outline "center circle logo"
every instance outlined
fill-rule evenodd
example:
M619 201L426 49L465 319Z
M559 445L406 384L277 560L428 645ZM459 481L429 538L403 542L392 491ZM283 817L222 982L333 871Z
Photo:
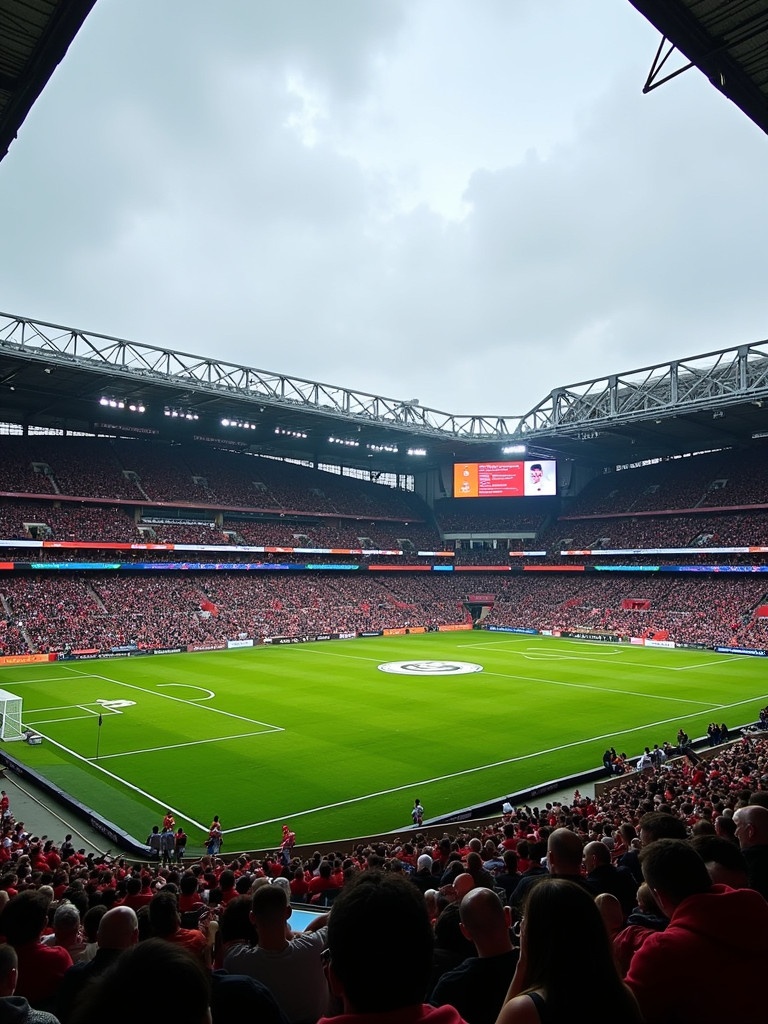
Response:
M437 676L464 675L483 671L483 666L475 663L452 661L401 661L379 664L378 669L383 672L394 674L418 676L424 676L428 675Z

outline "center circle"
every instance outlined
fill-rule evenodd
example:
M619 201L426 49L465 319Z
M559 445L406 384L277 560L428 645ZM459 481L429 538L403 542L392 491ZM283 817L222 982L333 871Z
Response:
M378 666L379 671L394 674L420 676L446 676L470 674L483 671L483 666L475 663L452 661L428 661L404 661L383 663Z

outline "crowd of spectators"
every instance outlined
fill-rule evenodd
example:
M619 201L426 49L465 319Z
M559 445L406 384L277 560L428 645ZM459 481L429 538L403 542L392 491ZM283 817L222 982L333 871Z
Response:
M591 629L631 637L654 636L680 643L695 643L709 646L752 645L754 636L765 636L765 622L755 614L766 600L768 588L761 575L722 575L714 586L712 581L697 575L677 574L619 578L615 576L584 577L558 574L558 586L554 588L549 580L530 575L505 579L497 588L493 608L485 620L486 624L553 630Z
M483 572L452 574L394 572L353 575L342 573L228 573L213 570L193 573L118 575L97 572L12 575L0 579L0 652L7 654L61 652L67 647L105 650L129 643L140 647L177 646L251 638L257 642L267 637L471 624L470 593L491 594L484 625L553 631L590 630L626 637L645 637L706 646L763 646L768 632L768 620L758 614L768 602L767 586L761 574L720 574L715 582L698 575L598 576L558 574L556 588L547 577L531 574L495 576L490 580Z
M425 505L407 492L303 465L235 452L209 449L203 444L183 445L141 440L71 437L10 437L3 438L4 458L0 473L0 491L17 494L51 494L84 499L117 499L140 503L195 505L220 509L233 508L286 512L317 513L368 518L390 518L407 522L424 518Z
M611 949L610 970L601 984L626 993L625 1019L655 1024L676 1020L718 1021L726 1008L738 1007L740 1020L752 1024L764 1020L763 997L755 979L766 952L768 907L768 739L760 730L745 730L742 738L696 757L673 755L614 779L590 797L575 790L571 799L532 806L505 801L497 817L447 828L416 823L396 835L328 844L324 851L293 845L285 857L279 849L185 858L180 862L141 861L75 849L69 834L59 841L33 833L6 808L0 845L0 976L7 956L14 958L15 986L0 996L57 1016L37 1024L101 1021L112 996L110 1019L128 1024L160 970L175 1009L180 1005L172 982L194 962L207 979L195 997L201 1001L200 1024L209 1000L214 1024L234 1024L248 1009L272 1024L312 1024L343 1009L346 944L354 943L366 968L360 999L381 1000L378 985L391 988L393 964L410 949L414 930L423 929L424 975L404 1003L426 1004L407 1019L430 1021L431 1007L444 1008L434 1024L511 1024L522 1001L533 990L549 1008L574 999L569 947L538 962L534 951L565 931L571 944L590 935L587 961L596 970L602 944ZM713 990L710 977L731 963L750 972L750 982ZM379 889L382 898L375 912L370 905L348 935L353 908ZM291 906L315 908L309 925L291 930ZM128 977L130 992L120 988L132 1010L127 1019L113 997ZM341 958L339 983L328 969L328 956ZM222 999L225 984L232 984L232 1002ZM543 973L548 979L541 991L534 982ZM391 998L401 998L402 978ZM570 910L561 920L561 900Z
M542 546L556 555L562 550L574 549L699 548L762 546L768 545L768 510L736 513L703 513L657 516L613 516L585 519L562 518L550 525L540 538Z
M306 574L296 577L266 574L237 575L212 572L203 574L121 576L102 574L77 574L48 578L40 574L12 576L0 581L0 600L6 616L0 619L0 653L9 654L63 652L68 648L108 650L114 646L170 647L272 637L447 625L466 623L469 617L463 601L465 581L392 574L385 577Z
M674 458L651 465L631 468L602 475L590 482L574 500L568 512L578 515L690 509L707 507L727 509L742 506L768 504L768 477L763 470L766 458L765 444L742 450L727 450L682 458Z
M412 493L316 468L238 452L144 440L68 437L8 437L4 443L4 461L0 469L0 490L21 495L0 504L0 531L4 539L222 544L293 547L404 549L405 556L418 557L415 552L456 549L456 564L504 565L509 551L547 550L547 561L592 562L588 556L560 556L561 549L698 548L703 553L684 556L696 563L705 561L707 547L764 547L768 541L768 504L759 467L763 450L712 453L608 473L591 480L577 496L540 499L438 499L433 510ZM189 522L168 525L150 521L172 506L189 510ZM751 551L748 555L718 556L720 562L764 561L764 555ZM90 505L87 499L120 500L122 505ZM21 497L49 493L50 501Z

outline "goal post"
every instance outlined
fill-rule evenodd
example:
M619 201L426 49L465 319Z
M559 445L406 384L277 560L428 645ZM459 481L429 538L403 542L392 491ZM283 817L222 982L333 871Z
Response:
M0 689L0 740L6 741L24 740L24 733L22 723L22 709L23 701L22 697L4 690Z

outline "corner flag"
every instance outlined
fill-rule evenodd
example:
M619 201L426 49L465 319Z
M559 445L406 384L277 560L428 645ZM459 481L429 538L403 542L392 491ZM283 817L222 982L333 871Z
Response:
M98 722L98 726L101 727L103 723L103 716L101 713L99 716Z

